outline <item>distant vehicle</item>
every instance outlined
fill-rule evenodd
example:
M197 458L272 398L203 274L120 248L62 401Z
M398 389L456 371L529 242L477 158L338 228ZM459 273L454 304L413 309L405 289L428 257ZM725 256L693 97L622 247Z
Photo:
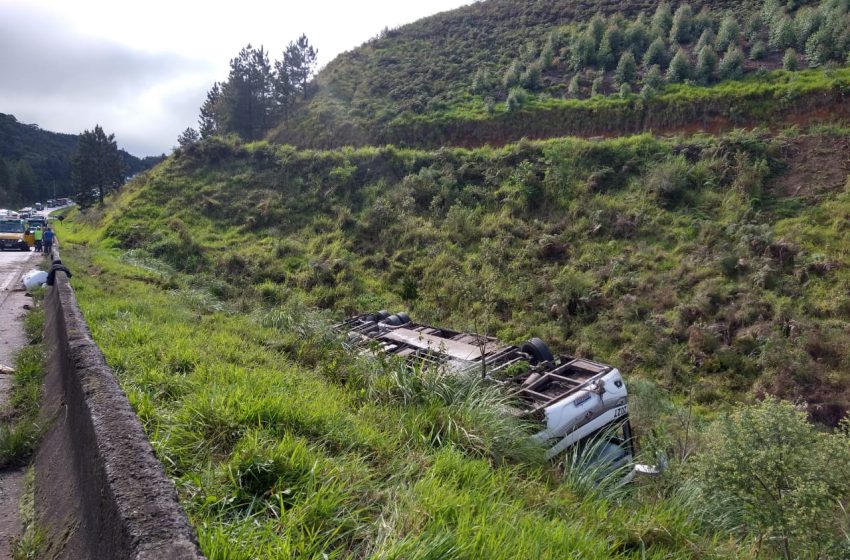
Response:
M25 239L26 224L24 220L18 219L0 219L0 250L4 251L8 249L24 251L29 251L29 245Z
M52 199L48 199L46 202L47 207L50 208L56 206L56 201Z
M28 228L33 229L31 228L39 227L43 228L48 225L48 221L47 217L38 215L39 216L32 216L27 219L27 224Z
M334 328L347 336L347 347L366 353L380 353L397 356L413 367L439 368L453 375L481 375L482 369L487 379L515 398L514 411L508 412L537 421L540 430L532 438L545 446L546 459L553 459L575 445L583 445L595 438L601 438L592 447L591 463L600 465L600 473L623 469L623 482L628 482L639 472L652 474L659 471L654 467L633 464L634 444L629 418L626 387L619 370L609 365L566 355L553 355L544 342L538 338L532 338L521 346L505 345L492 338L414 323L406 313L391 314L385 311L352 317Z
M36 211L43 211L44 209L44 207L42 203L38 202L36 203L35 203L34 207Z

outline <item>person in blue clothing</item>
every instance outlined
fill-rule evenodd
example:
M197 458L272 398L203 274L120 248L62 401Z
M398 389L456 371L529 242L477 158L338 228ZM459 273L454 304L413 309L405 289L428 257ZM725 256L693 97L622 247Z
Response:
M50 253L52 249L52 245L55 237L55 234L49 226L43 231L42 237L43 253Z

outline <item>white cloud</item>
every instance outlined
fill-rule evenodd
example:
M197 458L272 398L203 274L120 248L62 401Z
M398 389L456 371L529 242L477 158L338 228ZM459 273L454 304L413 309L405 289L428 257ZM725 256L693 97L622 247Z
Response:
M83 0L65 3L54 0L0 0L0 112L11 113L24 122L33 122L48 130L76 133L97 123L115 134L120 144L136 155L157 154L170 149L180 131L196 124L198 108L212 82L226 78L229 60L246 44L262 45L277 59L287 43L305 32L319 51L319 63L325 64L342 51L349 50L379 33L384 27L395 27L428 15L470 3L466 0L433 0L421 3L379 0L347 1L317 0L305 3L246 0L224 4L174 0L151 0L131 3L112 0Z

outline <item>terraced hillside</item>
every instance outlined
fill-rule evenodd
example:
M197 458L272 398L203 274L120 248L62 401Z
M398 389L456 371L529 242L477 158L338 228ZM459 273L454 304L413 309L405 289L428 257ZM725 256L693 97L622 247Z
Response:
M765 120L822 118L830 109L844 112L850 84L845 65L850 43L846 5L839 2L719 2L658 4L654 2L577 2L562 0L550 2L490 1L476 4L391 31L334 60L317 76L315 96L274 130L270 138L277 142L323 148L343 145L386 144L419 147L499 145L520 139L578 135L586 136L699 129L711 131L757 125Z

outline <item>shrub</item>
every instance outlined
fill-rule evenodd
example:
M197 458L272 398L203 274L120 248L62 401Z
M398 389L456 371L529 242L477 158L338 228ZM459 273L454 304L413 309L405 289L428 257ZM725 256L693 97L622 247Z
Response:
M503 77L502 84L505 89L510 89L518 84L522 73L522 65L518 60L514 60L509 67Z
M621 85L629 84L635 80L637 69L634 54L630 51L626 51L621 57L618 63L615 73L615 79L617 84Z
M645 186L648 191L656 196L663 205L668 206L674 205L681 201L690 184L690 168L683 156L676 156L653 166L644 179Z
M716 47L718 51L726 51L731 45L737 45L739 37L740 31L738 23L734 16L730 14L726 16L723 20L719 31L717 37Z
M657 65L651 65L649 68L644 77L644 84L654 90L660 89L664 84L664 77L659 66Z
M827 62L830 58L832 45L831 44L832 39L831 35L827 29L821 28L811 35L805 43L805 57L810 67L817 67Z
M522 87L513 87L510 91L506 101L506 106L509 112L515 111L521 108L527 100L528 96L527 92Z
M715 518L722 516L737 518L739 530L754 533L758 540L776 548L776 552L786 559L802 557L820 558L831 557L840 550L842 508L839 498L850 494L850 423L844 420L843 429L834 434L823 433L807 422L805 413L789 403L769 398L758 404L742 408L712 425L705 439L705 448L693 463L694 476L708 503L713 506Z
M579 96L580 92L580 78L579 74L575 74L569 82L567 90L568 95L575 98Z
M598 52L597 59L600 65L607 69L612 68L617 60L616 55L622 49L623 36L621 30L617 27L611 24L606 30L602 38Z
M535 90L539 89L541 84L542 68L541 64L538 62L530 64L522 74L520 78L520 83L522 87L528 90Z
M599 96L603 94L603 88L604 82L603 78L600 76L593 80L591 87L591 97Z
M788 48L785 52L783 59L783 69L790 71L794 71L798 70L799 66L799 61L797 53L794 48Z
M648 27L646 23L644 14L642 12L628 27L624 35L624 48L632 51L637 59L642 57L650 43L650 35Z
M762 41L757 41L751 47L749 56L751 60L761 60L765 56L767 49L767 45Z
M713 46L716 41L716 37L712 29L705 29L702 33L695 47L695 51L699 52L707 45Z
M620 86L619 90L619 94L621 98L624 98L628 96L632 93L632 89L629 83L622 83Z
M739 48L733 45L726 52L720 62L719 68L719 72L721 79L740 79L743 75L743 69L744 59L743 54Z
M796 42L796 37L792 20L786 16L774 19L770 26L769 39L769 44L772 49L781 49L793 47Z
M693 33L693 11L689 4L686 3L679 6L675 13L670 33L670 42L679 44L691 42Z
M583 33L578 34L571 47L571 67L577 72L593 64L596 59L596 45L589 29Z
M673 18L670 6L667 2L661 2L658 6L652 19L652 27L654 32L662 36L667 36L670 32L673 22Z
M667 72L667 79L672 83L682 82L689 77L690 70L690 66L687 53L684 49L680 48L672 60Z
M706 45L699 51L695 73L698 80L703 84L708 84L712 79L715 73L717 66L717 56L713 49L710 45Z
M643 58L643 65L646 67L657 65L663 68L667 63L668 55L667 48L662 38L656 38L650 45Z

